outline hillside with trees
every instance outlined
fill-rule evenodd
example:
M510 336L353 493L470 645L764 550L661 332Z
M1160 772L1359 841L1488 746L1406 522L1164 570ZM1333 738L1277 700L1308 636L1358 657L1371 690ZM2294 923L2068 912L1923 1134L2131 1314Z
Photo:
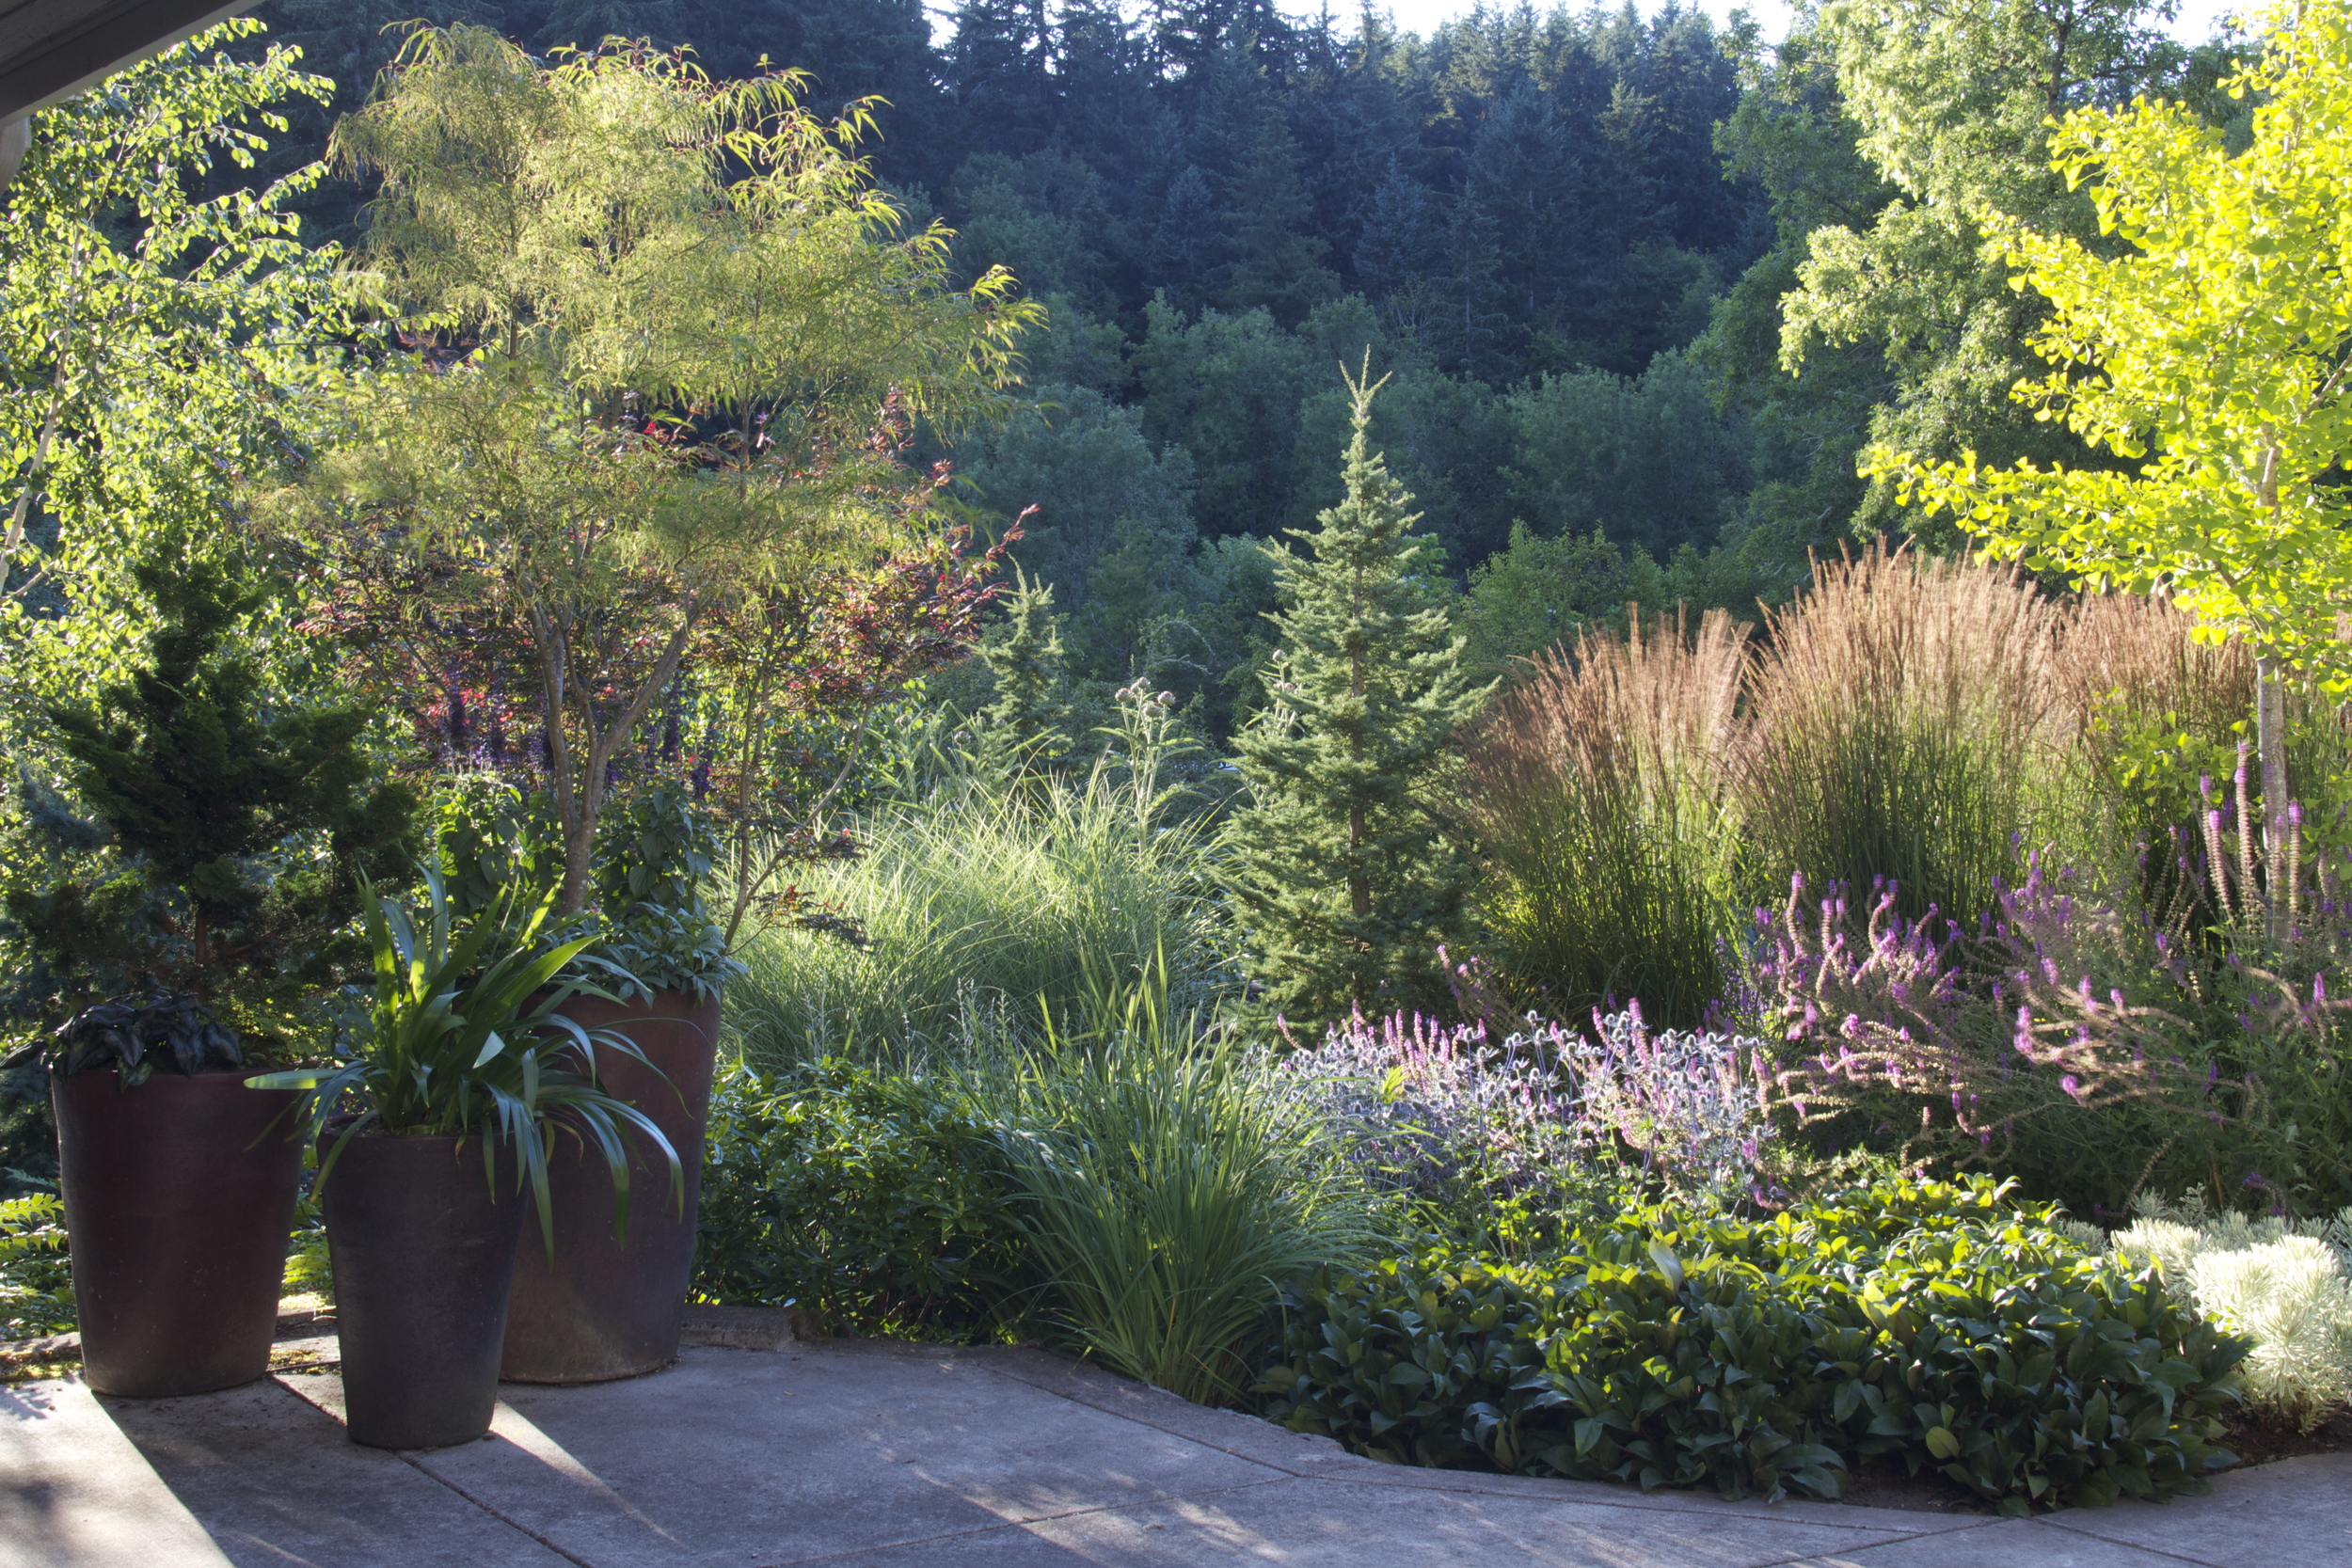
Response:
M1421 39L1375 12L1304 21L1253 0L1163 0L1136 16L1096 0L966 0L934 34L914 2L513 4L426 8L433 20L478 22L541 52L619 34L686 47L714 79L800 70L803 103L822 115L875 99L866 155L914 227L944 219L966 281L1002 264L1051 318L1028 341L1027 406L1018 418L921 453L954 461L958 497L986 535L1034 505L1016 559L1053 590L1082 720L1132 677L1175 691L1200 731L1221 737L1256 700L1274 581L1259 546L1336 503L1349 414L1341 361L1391 377L1371 430L1442 549L1457 624L1485 663L1533 652L1635 601L1756 610L1804 578L1808 552L1902 526L1886 487L1856 477L1856 453L1876 439L1938 458L2084 455L2060 425L2038 424L2005 393L2029 367L2033 309L1963 212L1981 200L2080 233L2091 213L2048 171L2045 118L2153 89L2207 99L2227 52L2184 50L2133 0L1973 7L1900 43L1888 0L1803 20L1781 46L1689 9L1481 8ZM408 8L276 0L260 16L340 87L271 155L290 168L313 155L334 116L361 104ZM301 198L310 239L353 238L365 190L345 179Z

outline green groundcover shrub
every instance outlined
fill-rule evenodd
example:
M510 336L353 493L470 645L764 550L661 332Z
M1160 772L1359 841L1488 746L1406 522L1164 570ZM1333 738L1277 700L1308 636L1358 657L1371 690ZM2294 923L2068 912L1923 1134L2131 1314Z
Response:
M894 1073L827 1058L771 1075L739 1065L723 1072L712 1095L699 1210L696 1299L731 1305L799 1306L835 1332L948 1340L993 1338L1015 1314L1025 1245L997 1192L990 1130L961 1090L944 1075Z
M1420 1256L1357 1272L1324 1271L1289 1295L1280 1350L1257 1385L1263 1413L1295 1430L1326 1433L1375 1459L1665 1486L1713 1485L1725 1496L1839 1495L1842 1472L1867 1456L1897 1455L1914 1474L1932 1468L2009 1512L2201 1491L2205 1473L2234 1459L2216 1445L2246 1347L2169 1299L2153 1271L2128 1272L2059 1232L2054 1207L2012 1208L2005 1186L1891 1181L1753 1222L1657 1207L1586 1225L1548 1262L1509 1265L1432 1245Z

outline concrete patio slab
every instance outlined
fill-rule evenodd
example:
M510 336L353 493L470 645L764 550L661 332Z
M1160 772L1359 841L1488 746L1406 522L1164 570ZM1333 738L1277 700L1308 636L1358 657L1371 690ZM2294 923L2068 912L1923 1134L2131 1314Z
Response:
M0 1568L220 1568L229 1560L192 1513L156 1475L135 1444L80 1382L52 1381L0 1387Z
M2182 1568L2184 1559L2058 1530L2048 1517L2032 1520L2001 1520L1976 1529L1919 1538L1810 1560L1790 1568Z
M343 1568L564 1568L564 1558L450 1490L398 1454L350 1444L340 1422L275 1379L218 1393L153 1402L100 1401L170 1496L202 1522L218 1552L234 1564L319 1564Z
M1602 1568L1755 1568L1788 1563L1791 1558L1897 1539L1885 1532L1777 1520L1652 1513L1552 1498L1545 1501L1331 1480L1293 1480L1254 1487L1036 1522L1022 1529L857 1555L845 1560L859 1567L970 1561L978 1564L1143 1563L1186 1567L1244 1561L1272 1562L1307 1568L1358 1568L1369 1564L1416 1568L1494 1568L1498 1564Z
M771 1351L698 1347L653 1377L576 1389L506 1386L490 1440L398 1456L351 1446L340 1427L341 1385L328 1363L221 1394L170 1402L98 1402L72 1382L9 1389L21 1412L0 1423L0 1568L218 1568L304 1563L369 1568L768 1568L823 1561L876 1568L969 1562L1015 1568L1257 1562L1312 1568L2352 1568L2352 1456L2325 1456L2221 1479L2212 1498L2064 1513L2029 1521L1814 1503L1727 1503L1711 1497L1387 1465L1040 1352L815 1340Z
M419 1466L574 1556L606 1568L796 1560L1286 1479L1271 1468L1025 1388L951 1353L882 1345L837 1352L809 1348L780 1354L697 1350L663 1375L658 1402L644 1383L574 1388L506 1386L494 1431L503 1441L417 1454Z
M2158 1505L2132 1499L2103 1510L2074 1510L2050 1516L2049 1523L2099 1539L2238 1568L2308 1568L2313 1564L2352 1564L2352 1452L2303 1455L2221 1477L2212 1496Z

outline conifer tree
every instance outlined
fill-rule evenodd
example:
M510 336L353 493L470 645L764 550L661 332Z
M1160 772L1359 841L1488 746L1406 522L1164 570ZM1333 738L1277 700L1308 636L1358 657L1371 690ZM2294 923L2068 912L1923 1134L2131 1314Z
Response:
M1297 323L1315 305L1339 294L1339 278L1321 263L1328 244L1312 232L1313 209L1298 180L1296 145L1277 113L1266 115L1254 144L1232 182L1231 269L1222 303L1235 312L1263 306L1287 325Z
M1320 514L1317 531L1288 531L1312 547L1311 559L1273 546L1282 610L1274 617L1281 646L1267 675L1270 707L1237 741L1250 800L1230 821L1228 881L1249 953L1248 966L1268 1002L1298 1021L1323 1022L1358 1004L1369 1010L1421 1002L1438 981L1435 949L1458 930L1470 870L1422 799L1455 728L1475 711L1488 691L1461 669L1462 648L1422 575L1435 568L1436 541L1410 531L1420 516L1366 438L1375 383L1365 373L1350 379L1354 432L1345 461L1345 499Z
M978 758L985 774L999 781L1016 780L1066 754L1071 744L1067 732L1065 661L1058 617L1053 613L1054 587L1031 580L1024 574L1009 602L1009 620L999 634L984 641L978 655L994 678L995 698L983 712Z
M269 690L260 663L241 649L240 624L267 605L264 591L240 583L222 566L167 546L132 571L156 608L145 668L95 692L94 704L54 704L47 712L87 823L58 803L42 825L59 874L48 891L11 890L5 908L59 1008L140 985L188 990L272 1033L270 1011L334 979L339 932L360 905L358 873L398 846L415 804L405 784L376 782L360 736L368 719L359 707L301 701L302 693Z

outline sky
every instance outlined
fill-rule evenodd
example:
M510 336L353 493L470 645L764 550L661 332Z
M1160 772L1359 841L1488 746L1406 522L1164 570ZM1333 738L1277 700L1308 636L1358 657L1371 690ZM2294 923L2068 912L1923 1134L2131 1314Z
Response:
M1436 24L1471 9L1470 0L1381 0L1402 29L1426 35ZM2189 42L2201 42L2210 35L2215 20L2225 12L2250 8L2246 0L2181 0L2179 15L2171 29L2175 37ZM1784 0L1747 0L1746 7L1763 25L1767 39L1776 40L1785 34L1792 9ZM1698 0L1699 5L1721 23L1728 17L1737 0ZM1636 0L1645 15L1659 8L1657 0ZM1342 13L1353 8L1335 0L1333 9Z

